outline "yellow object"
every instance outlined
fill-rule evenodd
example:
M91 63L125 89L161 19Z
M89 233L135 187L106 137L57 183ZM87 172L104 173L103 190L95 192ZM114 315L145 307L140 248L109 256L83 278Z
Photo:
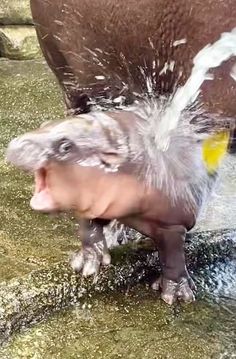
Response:
M221 162L227 151L228 146L230 137L230 135L229 131L225 131L216 134L210 137L203 142L203 159L207 168L208 172L211 174L215 172L218 168Z

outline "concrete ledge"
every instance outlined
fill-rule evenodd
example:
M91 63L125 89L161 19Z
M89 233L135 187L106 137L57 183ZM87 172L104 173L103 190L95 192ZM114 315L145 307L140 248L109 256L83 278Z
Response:
M7 25L14 25L31 24L33 23L30 8L30 1L28 0L1 0L0 5L0 24Z
M5 57L9 59L16 60L28 60L38 58L41 56L41 50L40 50L35 30L34 26L0 26L0 53L1 57Z
M150 249L149 241L144 241L143 243L126 246L119 247L112 251L112 266L103 269L97 279L95 284L92 279L82 279L79 275L75 275L70 269L67 263L63 262L46 269L37 270L26 276L19 279L15 279L7 283L2 283L0 287L0 342L2 343L8 339L13 333L25 327L39 322L46 318L52 313L61 309L82 301L88 296L94 296L100 293L106 293L110 291L116 291L122 288L133 286L143 281L150 281L157 272L159 267L157 254ZM235 257L236 253L236 230L223 230L221 231L210 231L190 234L186 244L187 255L190 269L194 273L199 269L226 258Z

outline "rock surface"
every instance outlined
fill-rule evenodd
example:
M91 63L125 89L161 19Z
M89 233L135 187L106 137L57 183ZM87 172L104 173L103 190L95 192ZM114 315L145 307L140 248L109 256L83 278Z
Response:
M28 60L37 58L41 56L41 51L40 51L38 43L34 26L16 26L11 25L5 26L0 27L0 53L1 57L5 57L9 59L16 60Z
M5 25L17 25L32 24L32 18L30 8L30 1L28 0L1 0L0 5L0 24Z
M102 269L95 283L93 278L83 279L78 275L74 274L67 263L60 262L47 268L33 271L29 275L1 284L0 287L0 344L6 341L15 332L33 323L39 322L46 318L51 314L64 308L73 305L84 302L88 297L93 298L102 293L107 295L131 288L144 281L147 283L158 275L159 263L157 253L153 252L152 248L147 246L146 240L144 244L123 246L117 248L112 251L112 265L107 268ZM236 254L236 231L227 231L226 231L201 233L201 235L195 233L189 240L187 246L189 269L194 273L224 259L233 259Z
M20 334L14 336L5 348L0 351L1 358L8 359L115 359L123 358L136 359L234 359L236 351L236 329L235 322L236 318L235 307L223 298L227 295L236 300L236 287L233 279L236 273L235 268L236 262L210 268L202 272L198 277L205 294L198 295L198 301L192 305L180 305L169 307L161 303L157 294L151 291L143 285L139 285L132 288L111 292L97 296L88 294L69 310L62 311L45 322L35 326ZM223 292L217 285L227 278L229 282L227 290ZM207 286L211 279L211 287ZM208 278L208 283L203 279Z

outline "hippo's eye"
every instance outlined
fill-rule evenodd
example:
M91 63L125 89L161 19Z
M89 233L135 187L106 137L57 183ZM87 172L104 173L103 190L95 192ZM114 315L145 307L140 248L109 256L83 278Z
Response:
M73 142L70 141L65 139L65 140L60 141L60 142L58 146L58 152L63 155L70 153L74 146Z

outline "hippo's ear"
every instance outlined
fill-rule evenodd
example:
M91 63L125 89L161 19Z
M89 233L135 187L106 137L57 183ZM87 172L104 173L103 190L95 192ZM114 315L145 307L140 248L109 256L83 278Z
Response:
M121 155L115 152L101 152L99 156L101 161L102 162L107 166L118 165L122 164L124 161L124 160L121 156Z
M44 122L40 124L39 128L41 128L45 127L53 122L50 120L47 121L44 121Z

